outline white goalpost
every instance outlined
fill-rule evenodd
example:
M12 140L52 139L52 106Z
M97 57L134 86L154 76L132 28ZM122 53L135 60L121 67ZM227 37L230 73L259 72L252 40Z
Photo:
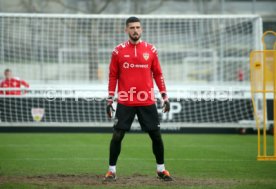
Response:
M79 15L57 14L18 14L0 13L0 70L1 74L7 68L11 69L14 75L28 82L30 86L26 94L13 96L9 95L0 95L0 126L63 126L112 127L112 120L108 119L105 113L105 98L107 94L108 69L111 53L114 47L129 38L124 34L125 19L131 15ZM161 128L176 129L183 127L254 127L253 112L250 95L249 62L250 50L261 50L262 21L260 17L256 15L136 15L141 18L143 29L142 39L156 46L168 89L168 94L171 100L171 113L162 115L161 110L161 101L157 101L160 114ZM1 88L0 91L8 91L13 89ZM158 91L156 90L157 97L159 97Z

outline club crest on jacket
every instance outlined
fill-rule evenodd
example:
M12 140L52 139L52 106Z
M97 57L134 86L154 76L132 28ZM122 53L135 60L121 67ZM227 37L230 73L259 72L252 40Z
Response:
M148 60L149 58L149 53L143 53L143 56L145 60Z

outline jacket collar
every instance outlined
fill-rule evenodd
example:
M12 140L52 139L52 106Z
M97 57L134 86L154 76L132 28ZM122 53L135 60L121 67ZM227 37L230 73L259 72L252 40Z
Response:
M139 43L134 44L129 40L128 39L128 44L132 46L135 46L141 44L142 40L140 38L138 42Z

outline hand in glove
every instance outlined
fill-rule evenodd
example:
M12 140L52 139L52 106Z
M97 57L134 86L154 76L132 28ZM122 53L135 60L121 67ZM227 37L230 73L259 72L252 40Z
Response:
M162 93L161 95L163 99L164 103L163 101L163 107L162 105L163 111L165 113L170 111L170 103L168 97L166 93Z
M111 96L107 98L107 101L106 112L109 118L112 118L113 114L114 110L115 111L112 105L113 103L113 97Z

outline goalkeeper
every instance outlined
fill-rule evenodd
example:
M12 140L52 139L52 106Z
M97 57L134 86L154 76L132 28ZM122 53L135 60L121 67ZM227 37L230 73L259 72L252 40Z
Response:
M156 49L154 46L140 39L142 32L141 24L139 18L135 17L131 17L126 20L125 32L129 35L129 40L119 45L113 50L109 70L109 78L108 93L109 91L108 103L106 109L108 115L111 119L114 110L112 106L114 96L117 84L118 84L118 103L115 116L113 136L110 143L109 160L109 169L105 176L105 180L110 181L116 180L116 163L121 150L121 143L127 130L128 132L136 114L142 130L148 133L152 141L152 148L156 159L157 167L157 177L166 181L171 181L172 179L169 173L165 168L164 163L164 147L159 126L159 119L154 97L154 89L153 79L154 79L158 87L164 102L163 108L163 112L170 112L170 104L166 92L166 88Z

